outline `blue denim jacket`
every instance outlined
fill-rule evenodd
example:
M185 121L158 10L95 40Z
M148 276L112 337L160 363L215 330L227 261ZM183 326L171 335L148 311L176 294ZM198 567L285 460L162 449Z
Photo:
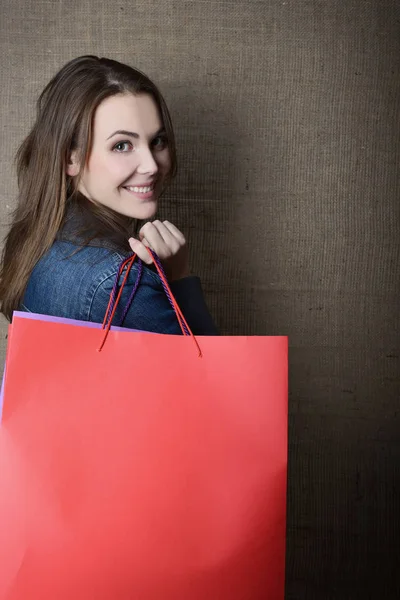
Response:
M106 240L95 240L85 247L81 247L81 242L65 227L61 234L49 250L38 262L32 272L23 298L21 310L61 317L102 323L121 261L127 256L122 252L111 247ZM159 333L180 334L181 330L176 317L163 288L158 274L145 265L137 292L123 322L120 322L138 275L138 266L135 262L131 270L112 324L129 328ZM171 289L190 327L195 335L217 335L218 332L204 300L200 281L198 277L190 276L170 284Z

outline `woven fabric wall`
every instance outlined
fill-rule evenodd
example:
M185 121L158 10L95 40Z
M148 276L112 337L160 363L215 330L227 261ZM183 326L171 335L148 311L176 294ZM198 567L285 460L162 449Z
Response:
M110 57L139 67L159 84L169 104L176 129L180 171L161 208L161 217L168 217L186 232L191 243L193 268L202 278L209 303L223 332L234 334L284 334L290 337L290 443L287 572L287 598L319 600L394 599L399 597L394 546L399 536L399 505L395 489L400 482L399 416L399 302L400 12L397 0L120 0L113 3L96 0L2 0L0 11L1 86L0 205L1 236L5 233L17 192L12 157L32 122L36 97L52 75L69 59L87 53ZM3 363L7 325L3 320L1 331Z

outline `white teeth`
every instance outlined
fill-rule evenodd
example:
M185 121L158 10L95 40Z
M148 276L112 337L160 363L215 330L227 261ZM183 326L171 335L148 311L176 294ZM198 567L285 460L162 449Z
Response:
M133 186L126 186L126 190L127 189L136 193L147 193L153 190L154 186L141 187Z

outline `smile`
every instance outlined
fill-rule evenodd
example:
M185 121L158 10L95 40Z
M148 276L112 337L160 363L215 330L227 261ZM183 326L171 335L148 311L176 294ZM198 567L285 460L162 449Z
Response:
M154 185L152 186L141 187L133 186L126 186L125 189L127 189L129 191L136 193L148 193L154 190Z

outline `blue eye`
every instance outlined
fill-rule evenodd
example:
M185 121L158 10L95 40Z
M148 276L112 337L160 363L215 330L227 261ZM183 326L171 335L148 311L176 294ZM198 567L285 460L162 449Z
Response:
M113 148L116 152L120 152L120 153L129 151L129 150L133 148L131 142L127 141L120 141L122 142L118 142Z

